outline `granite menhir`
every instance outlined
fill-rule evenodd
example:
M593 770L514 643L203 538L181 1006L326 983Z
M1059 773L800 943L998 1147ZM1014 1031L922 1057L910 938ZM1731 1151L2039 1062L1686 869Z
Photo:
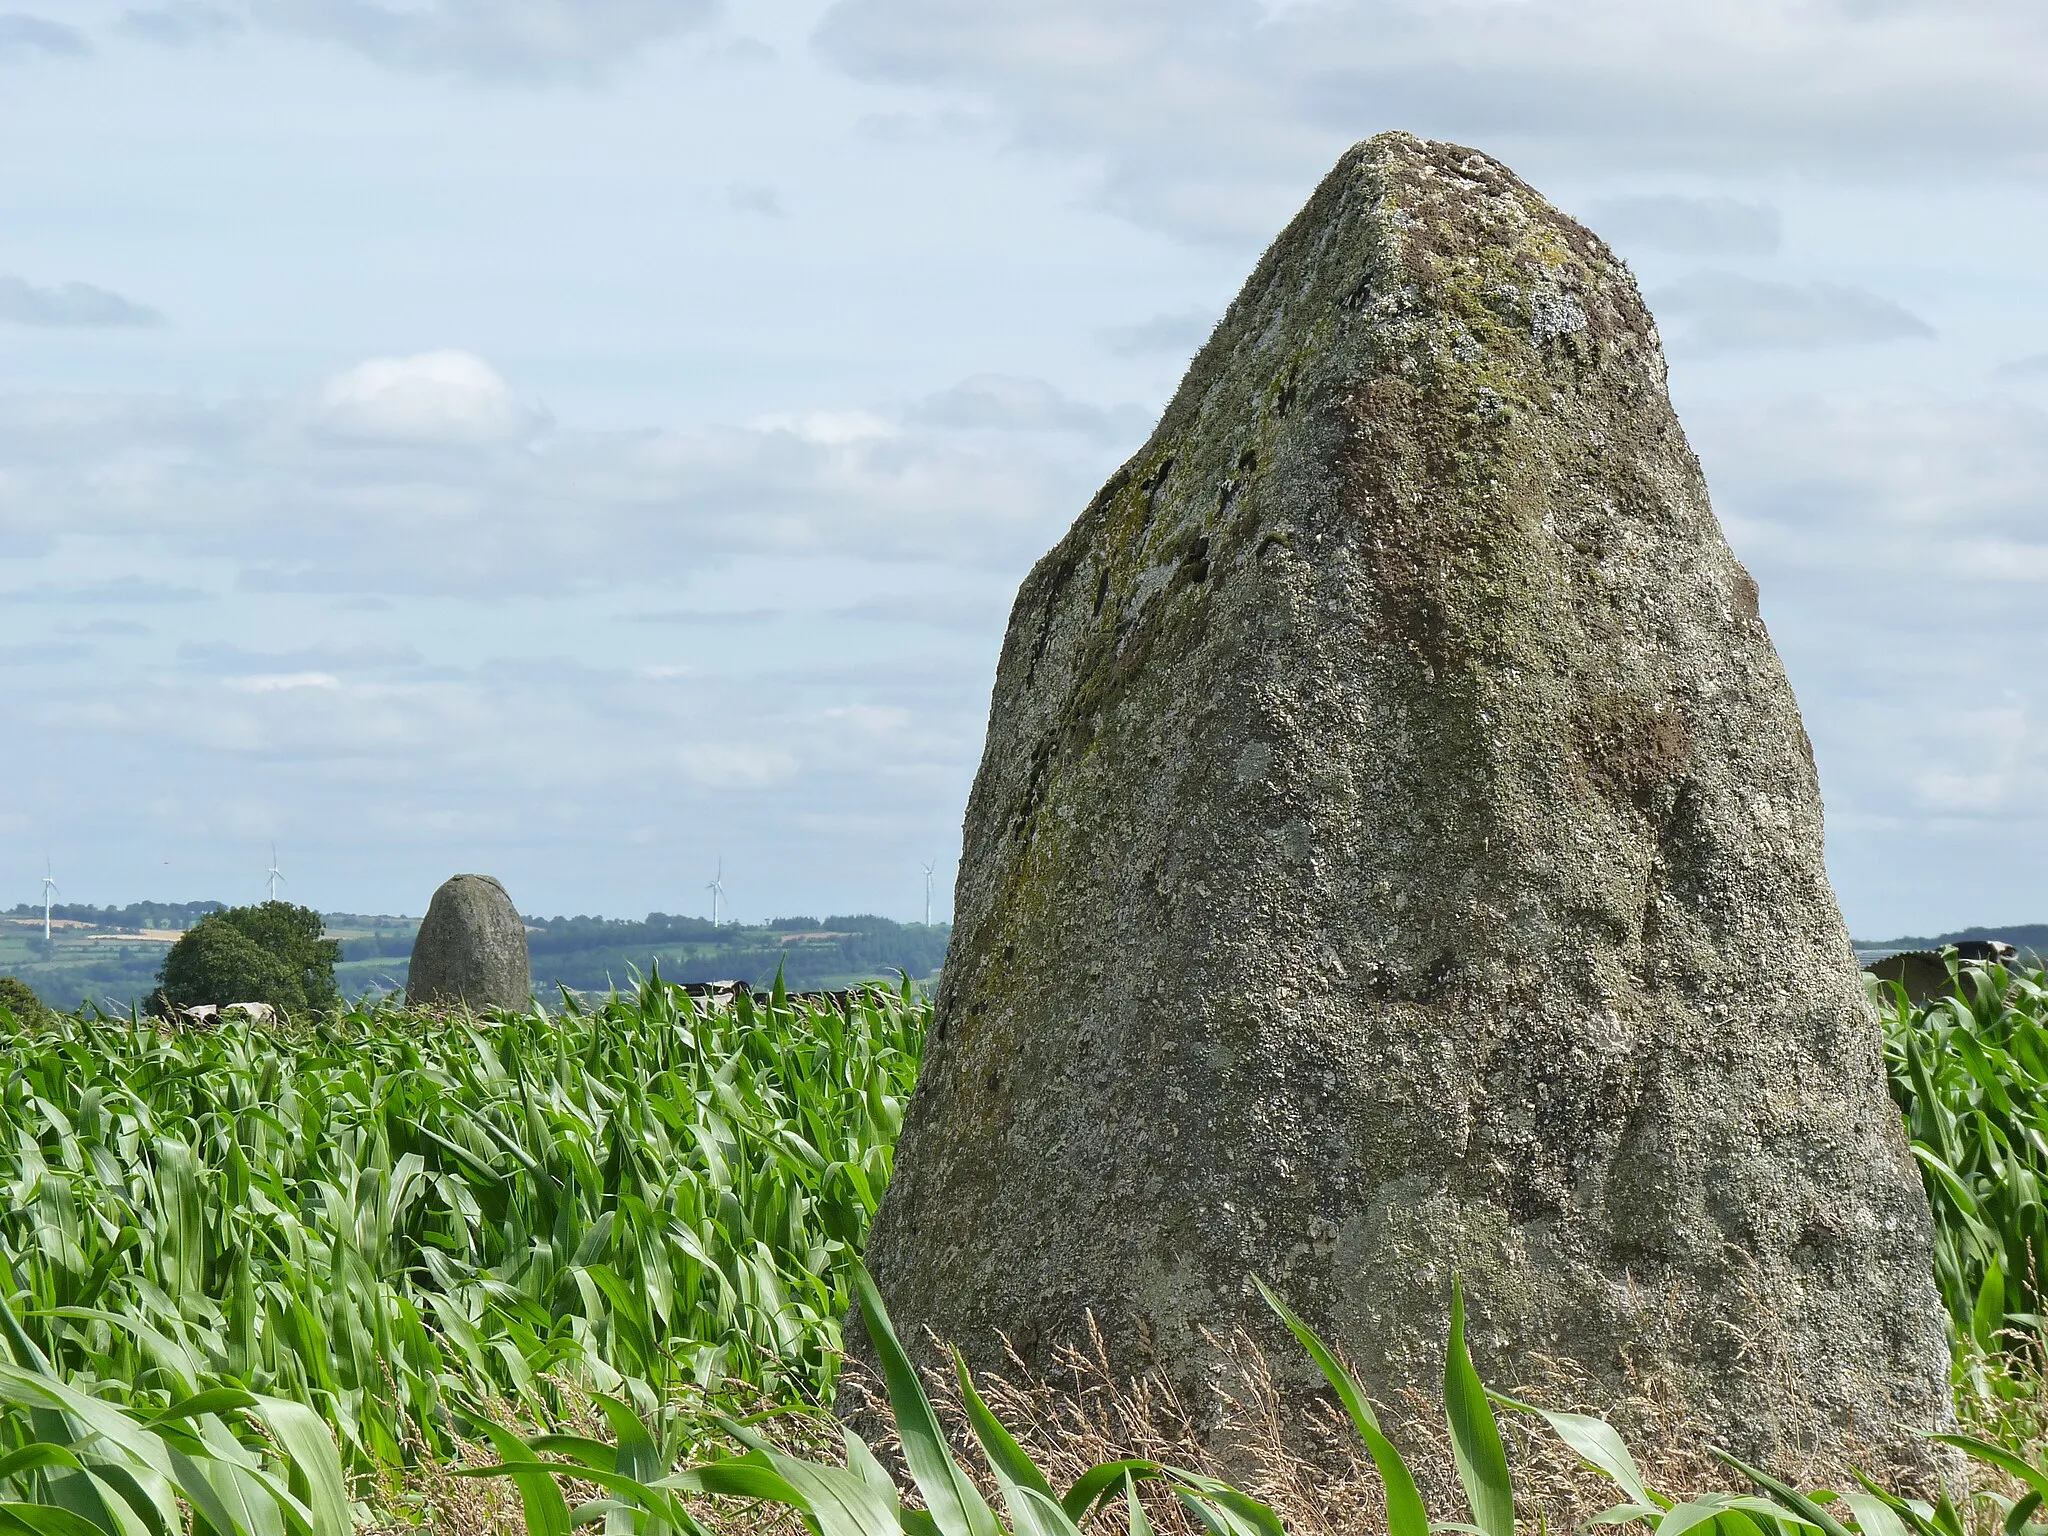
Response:
M905 1337L933 1329L980 1365L1001 1365L1000 1335L1040 1366L1096 1316L1117 1369L1161 1368L1198 1398L1215 1360L1203 1330L1254 1329L1306 1402L1314 1378L1250 1286L1264 1276L1341 1345L1398 1424L1406 1387L1436 1396L1453 1273L1468 1287L1481 1372L1503 1387L1541 1375L1539 1355L1571 1361L1608 1400L1660 1383L1730 1450L1778 1462L1890 1452L1924 1464L1910 1432L1946 1419L1948 1366L1927 1206L1884 1076L1879 1034L1826 873L1816 767L1788 681L1668 398L1659 337L1629 272L1604 244L1486 154L1391 133L1351 148L1267 253L1194 362L1155 431L1022 584L1001 654L929 1049L868 1258Z
M408 970L407 1000L410 1005L523 1010L531 1005L530 958L524 924L500 882L487 875L462 874L452 877L435 891L415 941Z

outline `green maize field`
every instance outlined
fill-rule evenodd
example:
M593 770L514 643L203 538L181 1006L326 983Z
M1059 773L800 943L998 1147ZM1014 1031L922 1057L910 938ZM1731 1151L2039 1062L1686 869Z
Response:
M701 1438L675 1415L765 1398L802 1409L830 1402L842 1319L919 1061L930 1005L911 989L867 988L842 1007L772 995L713 1009L657 977L594 1008L439 1020L385 1005L282 1031L235 1022L204 1031L91 1015L0 1021L9 1068L0 1089L0 1287L9 1363L0 1360L0 1406L42 1426L7 1455L26 1455L59 1420L89 1444L126 1422L177 1476L171 1504L193 1510L197 1426L207 1426L229 1481L261 1481L265 1455L319 1463L314 1430L330 1431L346 1476L445 1458L492 1413L550 1423L565 1388L606 1404L624 1444L629 1418L655 1425L669 1465ZM1962 1379L2009 1405L2017 1390L1999 1362L2036 1340L2048 1151L2048 974L1973 968L1959 974L1956 996L1924 1007L1879 993L1891 1078L1938 1221L1937 1279L1953 1318Z
M381 1007L284 1035L245 1025L165 1032L149 1022L61 1016L39 1028L7 1028L0 1096L0 1283L23 1330L63 1380L87 1393L157 1406L221 1385L298 1402L320 1414L358 1470L450 1449L451 1412L467 1402L522 1398L542 1413L554 1378L654 1407L690 1388L746 1387L794 1403L829 1399L852 1266L889 1175L892 1146L919 1060L928 1007L908 990L866 989L845 1008L747 996L717 1012L658 978L591 1010L440 1021Z
M1960 1351L1988 1358L2039 1330L2043 1263L2048 1261L2048 1033L2048 971L1975 965L1956 968L1953 995L1918 1007L1898 985L1872 988L1884 1028L1891 1091L1901 1110L1936 1221L1936 1279L1953 1319Z

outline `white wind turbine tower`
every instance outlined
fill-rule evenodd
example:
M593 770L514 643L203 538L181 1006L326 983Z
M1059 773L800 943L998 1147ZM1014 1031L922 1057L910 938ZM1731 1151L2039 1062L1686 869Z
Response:
M280 883L287 883L278 866L275 843L273 844L271 864L267 872L269 891L269 900L273 902L277 901L277 888Z
M58 888L54 880L50 864L46 857L46 873L42 880L43 891L45 903L45 937L46 947L51 941L51 909L53 898L58 892Z
M933 879L936 860L922 863L922 867L925 879L925 897L924 924L928 929L931 925L931 912Z
M716 874L713 881L708 883L706 888L710 891L712 899L712 922L715 929L719 924L719 907L724 894L722 882L722 856L718 862Z

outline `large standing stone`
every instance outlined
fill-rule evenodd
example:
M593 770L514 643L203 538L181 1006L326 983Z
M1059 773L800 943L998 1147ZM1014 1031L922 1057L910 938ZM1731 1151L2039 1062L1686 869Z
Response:
M464 1006L474 1010L493 1008L525 1009L531 1001L530 959L524 924L501 884L494 877L461 873L446 881L434 894L415 941L408 973L407 998L409 1005Z
M1472 1292L1480 1367L1497 1383L1531 1379L1537 1353L1571 1359L1617 1396L1625 1373L1664 1379L1724 1445L1767 1459L1864 1440L1910 1453L1908 1428L1946 1416L1947 1351L1931 1267L1929 1213L1883 1078L1878 1034L1824 870L1821 805L1810 747L1748 576L1729 551L1668 398L1658 334L1626 269L1600 241L1482 153L1390 133L1351 149L1264 258L1191 369L1155 432L1022 586L1001 656L931 1043L868 1254L906 1338L928 1327L992 1365L999 1331L1038 1364L1096 1313L1118 1366L1162 1365L1193 1389L1210 1357L1200 1330L1250 1323L1293 1359L1248 1284L1264 1275L1335 1336L1398 1419L1405 1387L1434 1396L1454 1271Z

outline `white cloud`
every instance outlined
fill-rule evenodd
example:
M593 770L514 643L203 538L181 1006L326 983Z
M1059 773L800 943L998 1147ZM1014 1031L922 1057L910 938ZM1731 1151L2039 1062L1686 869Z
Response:
M0 14L0 61L12 57L25 57L37 53L55 56L84 56L92 51L84 35L74 28L29 14L9 12Z
M982 373L922 400L912 411L913 419L942 427L1007 431L1063 431L1104 438L1122 436L1136 444L1147 425L1140 413L1108 410L1070 398L1043 379Z
M209 407L148 396L0 395L0 454L10 477L0 500L0 541L47 550L57 529L90 529L130 552L172 552L213 562L206 582L242 595L312 592L354 597L411 593L547 592L567 581L610 588L650 553L706 568L752 552L954 562L985 570L1018 571L1054 540L1149 424L1143 412L1082 406L1037 381L978 378L906 410L847 409L767 415L751 423L682 430L586 430L545 423L488 364L464 352L372 360L340 372L296 401L241 398ZM105 601L145 600L149 593L117 587ZM51 601L85 584L51 582Z
M146 42L173 47L183 47L222 40L245 30L242 18L228 9L191 0L180 0L177 4L131 8L115 23L118 31Z
M1689 413L1689 427L1710 470L1722 516L1756 535L1778 534L1771 557L1818 571L1886 566L1894 578L1916 581L1937 570L1970 577L1969 567L1946 565L1947 553L1988 539L2048 546L2048 412L2011 398L1949 399L1935 394L1900 393L1704 404Z
M11 589L0 593L0 599L9 605L40 604L66 607L85 606L134 606L209 602L215 595L195 586L160 582L134 576L127 576L110 580L64 585L45 584Z
M1587 222L1611 243L1624 248L1639 245L1701 255L1768 255L1777 251L1783 239L1782 217L1774 206L1727 197L1702 197L1673 194L1640 194L1599 200L1587 210Z
M1796 686L1827 797L1830 865L1856 931L1868 938L1990 921L2038 921L2040 894L2032 875L2048 837L2048 692L2038 661L2048 645L2048 413L2007 396L1960 401L1918 392L1698 405L1687 416L1732 544L1758 580L1765 616Z
M2018 0L1722 0L1331 0L1276 9L1248 0L1051 0L1029 7L990 6L978 0L838 0L816 33L822 51L861 78L922 85L987 103L1007 116L1017 142L1100 166L1100 200L1142 222L1193 236L1268 237L1345 144L1390 126L1480 145L1529 173L1592 166L1739 175L1792 168L1888 176L2043 176L2048 97L2038 86L2048 13Z
M239 692L263 694L309 690L338 690L342 685L340 679L328 673L311 672L255 674L225 679L225 686Z
M232 640L182 643L176 651L179 666L234 676L240 683L255 675L265 680L254 691L274 691L279 688L327 686L335 682L335 674L360 675L367 672L386 672L419 666L423 658L414 646L386 641L360 641L344 644L299 645L287 650L260 650Z
M367 0L249 0L253 14L269 24L332 40L387 66L495 79L595 79L652 43L705 25L717 12L716 0L413 0L395 5Z
M859 410L766 413L748 423L753 430L770 433L787 433L809 444L838 447L889 437L895 433L893 423L874 413Z
M0 646L0 665L19 666L43 666L88 659L95 653L92 646L75 641L67 642L45 641L14 645Z
M1157 315L1135 324L1106 328L1098 333L1098 339L1107 350L1117 356L1173 355L1189 358L1211 334L1220 316L1207 310L1188 310Z
M826 718L839 723L864 738L873 739L900 735L912 725L913 717L910 711L900 707L859 704L829 708L824 713Z
M2029 709L2021 703L1957 701L1930 720L1947 744L1969 743L1969 753L1925 766L1909 779L1919 807L1935 814L1978 816L2008 811L2021 804L2036 805L2048 788L2048 732L2029 719Z
M262 407L215 408L174 396L51 390L0 394L0 444L5 444L8 462L18 466L40 462L74 462L117 445L123 449L219 446L245 434Z
M0 321L42 328L143 328L162 326L164 316L117 293L86 283L74 281L54 286L36 286L17 276L0 275Z
M1793 283L1754 278L1723 271L1699 271L1648 294L1649 304L1676 342L1706 353L1774 349L1807 350L1906 339L1927 339L1935 334L1931 325L1894 302L1863 290L1826 282ZM1683 323L1677 328L1668 326L1673 318Z
M784 749L770 746L714 742L695 744L678 750L676 757L683 772L692 782L710 789L757 789L770 787L793 778L799 769L795 755Z
M765 217L779 219L786 216L779 194L774 187L756 183L731 183L726 189L726 203L733 210Z
M516 441L536 430L541 418L516 398L506 381L480 357L453 350L367 360L330 378L320 391L315 412L316 427L329 436L372 443L477 447Z

